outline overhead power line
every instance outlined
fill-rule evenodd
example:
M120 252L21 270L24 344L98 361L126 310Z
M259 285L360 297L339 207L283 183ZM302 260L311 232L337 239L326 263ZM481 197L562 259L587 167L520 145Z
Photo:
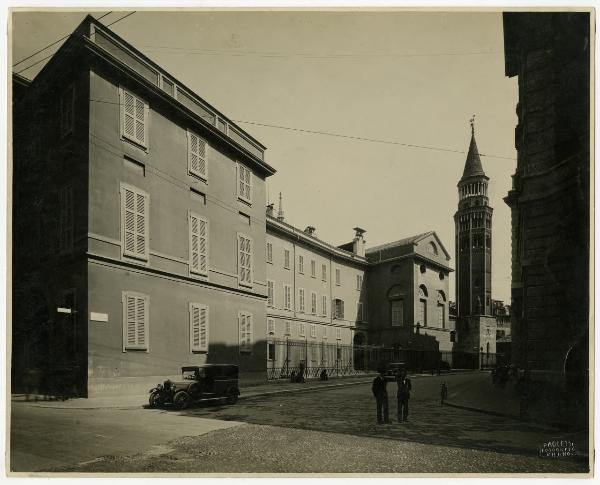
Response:
M51 47L68 38L71 34L71 33L68 34L55 41L36 51L30 55L22 59L15 63L12 67L14 67L33 57L38 54ZM99 20L105 17L111 13L113 11L109 11L97 19L98 20Z
M39 60L25 68L20 70L15 73L19 74L27 70L52 57L56 52L55 52ZM136 13L136 11L134 11L106 25L107 27L115 24Z
M387 144L414 148L462 154L467 154L467 151L447 148L406 143L402 142L364 137L312 130L275 125L251 121L231 119L231 121L264 127L280 129L316 135L330 136L373 143ZM484 157L508 160L516 160L515 158L504 156L489 154L479 153L479 155ZM91 102L116 105L121 105L117 102L95 99L90 99Z
M297 128L248 121L232 119L234 122L279 129L299 132L311 134L329 136L362 141L376 143L395 145L407 147L455 153L466 154L467 152L462 150L458 150L440 147L412 144L388 140L377 139L350 135ZM516 160L515 158L503 156L479 153L479 155L485 157L509 160Z

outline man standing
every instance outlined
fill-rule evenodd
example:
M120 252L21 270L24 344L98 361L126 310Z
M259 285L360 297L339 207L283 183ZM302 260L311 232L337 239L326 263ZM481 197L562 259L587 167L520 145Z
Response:
M408 402L410 398L411 383L410 379L406 377L406 369L399 372L397 379L398 388L397 391L397 405L398 421L400 422L404 421L404 422L408 421Z
M383 376L384 370L380 368L379 375L373 380L372 391L376 399L377 411L377 424L390 423L389 418L388 398L386 386L387 384Z

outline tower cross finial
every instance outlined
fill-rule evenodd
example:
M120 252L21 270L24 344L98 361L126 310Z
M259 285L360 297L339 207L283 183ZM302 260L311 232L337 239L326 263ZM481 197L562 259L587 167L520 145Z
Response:
M474 134L474 130L475 116L477 115L473 114L472 118L470 119L470 123L472 134Z

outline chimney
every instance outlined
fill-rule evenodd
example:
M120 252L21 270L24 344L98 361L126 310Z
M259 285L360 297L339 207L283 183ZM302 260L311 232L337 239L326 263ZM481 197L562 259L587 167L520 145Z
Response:
M354 228L355 234L353 241L353 247L352 252L358 256L365 257L365 248L366 242L363 236L366 231L367 230L357 227Z
M279 196L279 208L277 216L277 219L281 222L285 221L284 220L284 213L282 205L282 195L280 191Z
M307 226L305 230L304 231L307 235L312 236L314 237L315 235L316 230L314 226Z
M274 217L274 203L271 203L267 205L266 211L266 215L272 217Z

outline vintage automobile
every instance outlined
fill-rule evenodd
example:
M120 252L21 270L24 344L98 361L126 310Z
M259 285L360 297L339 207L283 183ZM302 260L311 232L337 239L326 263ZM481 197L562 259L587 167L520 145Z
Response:
M185 409L192 404L203 400L214 399L224 399L232 405L236 402L240 393L238 385L238 374L239 370L237 365L219 364L207 364L198 366L188 366L182 367L182 380L175 381L167 380L163 383L150 390L149 407L172 407L179 410Z
M405 363L401 362L393 362L388 364L387 369L384 375L384 379L387 381L396 381L398 374L402 371L406 371L406 367Z

